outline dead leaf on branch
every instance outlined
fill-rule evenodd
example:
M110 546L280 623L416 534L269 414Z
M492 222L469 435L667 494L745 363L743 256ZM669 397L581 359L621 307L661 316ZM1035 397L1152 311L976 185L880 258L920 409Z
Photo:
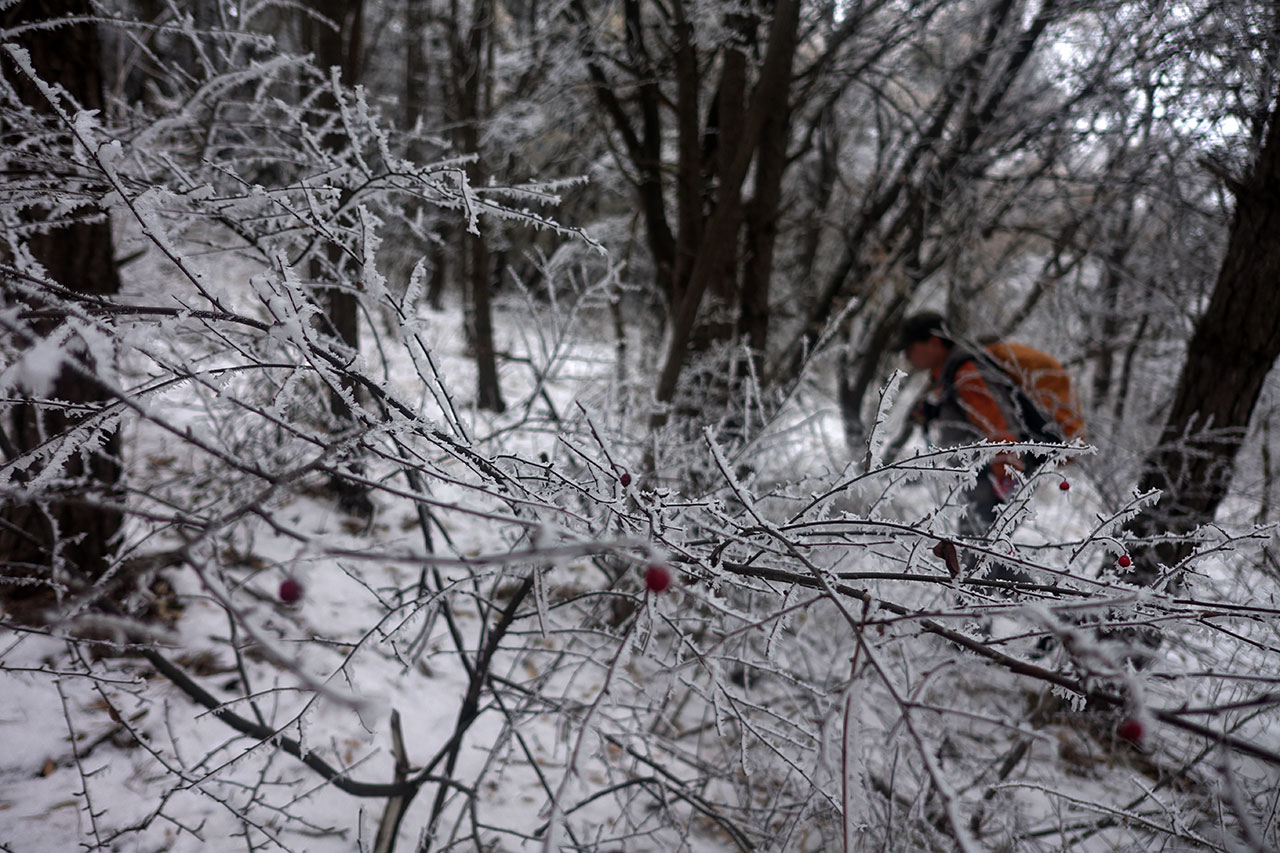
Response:
M950 575L954 578L960 575L961 569L956 546L952 541L944 539L938 542L932 550L933 554L942 559Z

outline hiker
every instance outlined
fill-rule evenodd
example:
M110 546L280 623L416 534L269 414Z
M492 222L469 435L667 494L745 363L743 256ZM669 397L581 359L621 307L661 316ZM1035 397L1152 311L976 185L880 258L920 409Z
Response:
M942 315L929 311L909 316L901 326L898 346L914 369L930 371L932 385L924 399L913 409L912 418L932 431L937 445L954 446L981 442L1062 441L1083 436L1083 427L1065 370L1055 359L1022 344L1000 343L981 349L971 349L955 342ZM1037 459L1011 450L997 453L980 473L976 486L968 492L968 509L960 524L960 535L976 537L984 536L995 518L1000 504L1011 496L1016 487L1015 472L1027 473Z

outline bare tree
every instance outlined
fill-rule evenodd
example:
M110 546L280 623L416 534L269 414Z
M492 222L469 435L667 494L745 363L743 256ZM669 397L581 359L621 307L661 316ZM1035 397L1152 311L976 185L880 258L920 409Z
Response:
M1275 194L1280 185L1280 100L1273 95L1273 108L1262 145L1249 172L1231 184L1236 207L1225 256L1209 302L1196 323L1159 445L1146 456L1139 490L1161 490L1161 500L1129 523L1130 532L1148 541L1134 566L1133 578L1151 584L1167 573L1180 582L1178 571L1196 546L1187 536L1212 521L1231 484L1236 454L1245 436L1266 379L1280 356L1280 294L1275 285L1280 278L1280 213Z
M410 157L424 160L428 149L421 139L436 118L434 112L443 101L445 94L440 85L432 85L432 71L436 80L442 80L446 64L442 59L432 60L433 48L437 42L439 30L432 26L431 0L406 0L404 21L406 48L405 79L403 102L405 128L409 135ZM451 222L431 220L435 230L426 250L430 267L430 284L426 298L435 309L443 308L443 297L450 275L448 246L452 239Z
M302 43L313 52L317 67L332 74L336 69L338 85L350 90L361 82L364 52L363 34L364 0L324 0L301 12ZM360 351L361 308L357 293L362 286L357 262L340 242L324 241L311 259L313 278L326 284L318 296L324 306L324 321L337 342L355 357ZM321 138L324 148L335 155L350 139L335 118L340 112L337 95L325 93L317 102L322 123L329 125ZM330 405L339 431L348 430L358 422L351 404L361 393L352 383L346 383L330 392ZM372 510L365 492L350 478L336 477L331 483L340 504L347 511L368 517ZM338 211L351 215L343 203Z
M476 185L484 185L488 175L481 144L481 127L490 87L489 75L492 67L494 30L497 25L495 4L490 0L473 0L468 17L457 0L452 0L447 21L447 41L450 60L446 85L446 106L454 132L455 148L473 158L466 168L469 181ZM474 228L460 234L459 270L461 287L468 310L468 333L477 364L477 406L499 413L505 409L498 372L493 330L492 307L492 259L487 237Z
M686 409L707 406L720 413L740 405L746 376L761 371L770 322L769 299L784 175L788 162L791 131L793 65L801 39L799 2L783 1L719 10L715 26L683 1L663 10L628 1L617 31L586 2L572 5L592 89L620 144L619 155L633 182L654 274L654 286L667 313L668 345L658 367L655 395L660 408L651 421L656 428L669 421L669 406ZM691 356L710 353L709 366L681 397L678 390ZM745 363L727 354L745 345ZM672 68L671 85L664 86L661 68ZM665 150L669 141L675 158L668 171ZM612 48L601 34L615 36L620 43ZM741 412L732 417L741 429Z

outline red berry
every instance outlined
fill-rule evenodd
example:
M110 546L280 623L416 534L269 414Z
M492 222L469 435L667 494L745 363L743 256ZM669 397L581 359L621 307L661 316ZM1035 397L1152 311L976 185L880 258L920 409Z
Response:
M665 566L657 565L650 565L645 572L645 584L647 589L654 593L661 593L669 587L671 582L671 576L669 571Z
M1132 560L1128 554L1121 554L1118 558L1117 562L1120 567L1127 568L1131 566Z
M1142 740L1144 733L1144 728L1141 722L1132 718L1128 718L1121 723L1117 730L1118 736L1127 742L1136 745Z
M631 475L627 472L623 472L618 479L620 483L624 488L629 486L632 480Z
M281 582L279 590L279 598L286 603L295 603L301 599L303 595L303 587L298 581L292 578L287 578Z
M1068 491L1070 488L1070 484L1067 480L1063 480L1059 485L1059 489L1062 491Z

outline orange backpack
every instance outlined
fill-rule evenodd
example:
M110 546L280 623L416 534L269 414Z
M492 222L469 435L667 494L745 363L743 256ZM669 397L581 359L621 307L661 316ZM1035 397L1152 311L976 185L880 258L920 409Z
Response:
M986 346L985 351L1003 371L1013 378L1039 408L1056 422L1067 441L1085 438L1085 425L1081 412L1081 408L1070 377L1061 363L1048 354L1026 345L1013 342L995 342Z

